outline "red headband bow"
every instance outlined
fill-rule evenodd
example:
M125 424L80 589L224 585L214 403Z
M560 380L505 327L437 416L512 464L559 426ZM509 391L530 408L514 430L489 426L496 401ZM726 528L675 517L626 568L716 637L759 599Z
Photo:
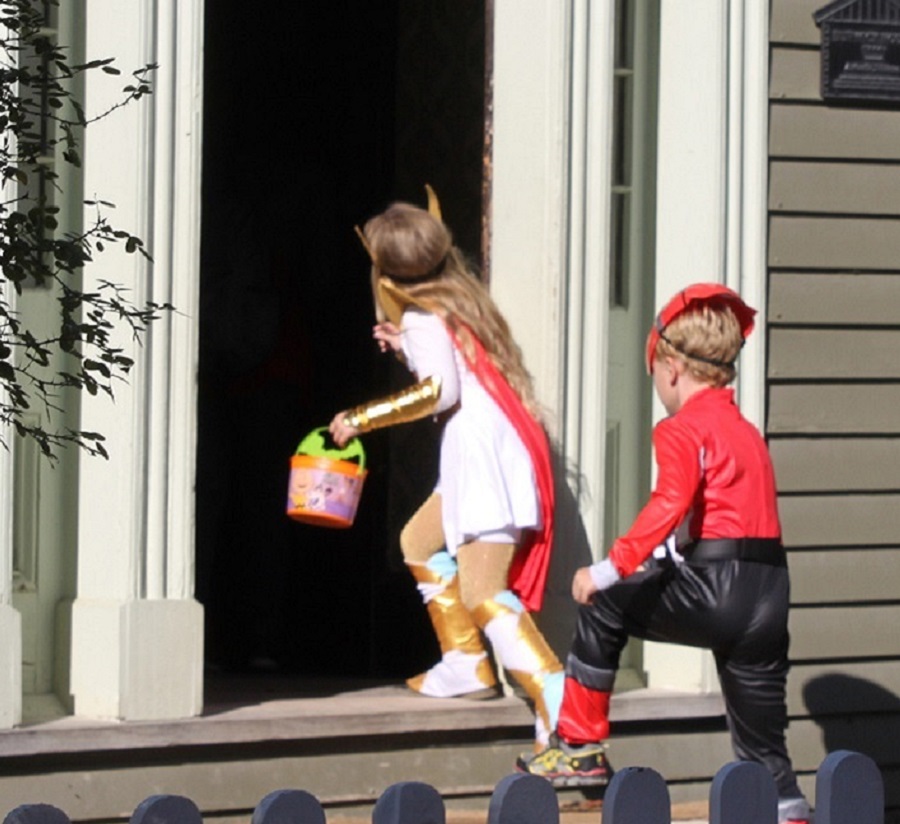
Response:
M648 371L652 371L652 365L658 341L668 325L682 313L712 300L723 301L727 303L734 313L740 325L742 337L746 339L754 327L754 318L756 311L747 305L736 292L721 284L709 283L700 283L689 286L674 296L663 308L657 316L655 323L648 336L646 351L646 360Z

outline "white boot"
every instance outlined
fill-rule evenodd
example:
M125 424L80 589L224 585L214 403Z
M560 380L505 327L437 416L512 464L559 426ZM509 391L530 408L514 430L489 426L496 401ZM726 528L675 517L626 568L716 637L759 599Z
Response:
M493 698L498 696L493 671L486 653L467 653L457 649L452 649L444 654L439 662L426 672L408 679L406 683L412 689L424 695L432 697L463 697L473 699Z
M441 648L442 659L428 671L408 679L406 683L413 690L432 697L493 698L499 694L493 669L487 656L478 627L461 601L456 562L445 552L438 552L425 564L407 563L408 568L417 582Z

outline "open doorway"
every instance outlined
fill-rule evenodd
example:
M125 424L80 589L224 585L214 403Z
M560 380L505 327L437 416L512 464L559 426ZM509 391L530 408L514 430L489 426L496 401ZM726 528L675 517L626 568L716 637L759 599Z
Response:
M369 473L354 528L334 531L293 522L285 516L288 460L303 434L326 424L337 410L386 393L409 378L398 364L379 354L370 337L373 314L366 257L352 229L396 199L424 202L423 183L431 183L441 196L445 219L464 251L476 257L480 246L484 97L485 14L483 2L388 0L378 4L269 2L262 12L238 0L219 0L206 6L204 88L203 212L197 474L197 596L206 609L206 662L229 671L286 672L315 676L402 677L430 664L438 648L412 580L399 560L398 531L435 479L437 443L428 422L365 436Z

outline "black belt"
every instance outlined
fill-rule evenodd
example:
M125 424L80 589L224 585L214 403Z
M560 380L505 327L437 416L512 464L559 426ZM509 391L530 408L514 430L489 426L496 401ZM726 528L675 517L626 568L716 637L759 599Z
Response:
M678 550L688 562L698 562L728 560L737 560L768 564L774 566L786 566L786 555L780 539L742 538L734 539L725 538L721 539L700 539Z

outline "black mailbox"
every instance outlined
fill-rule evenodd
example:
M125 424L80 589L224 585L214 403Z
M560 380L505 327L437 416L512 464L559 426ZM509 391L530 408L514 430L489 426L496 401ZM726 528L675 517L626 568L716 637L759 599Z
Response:
M821 28L821 93L824 100L867 102L900 102L900 0L835 0L814 13L815 22Z

